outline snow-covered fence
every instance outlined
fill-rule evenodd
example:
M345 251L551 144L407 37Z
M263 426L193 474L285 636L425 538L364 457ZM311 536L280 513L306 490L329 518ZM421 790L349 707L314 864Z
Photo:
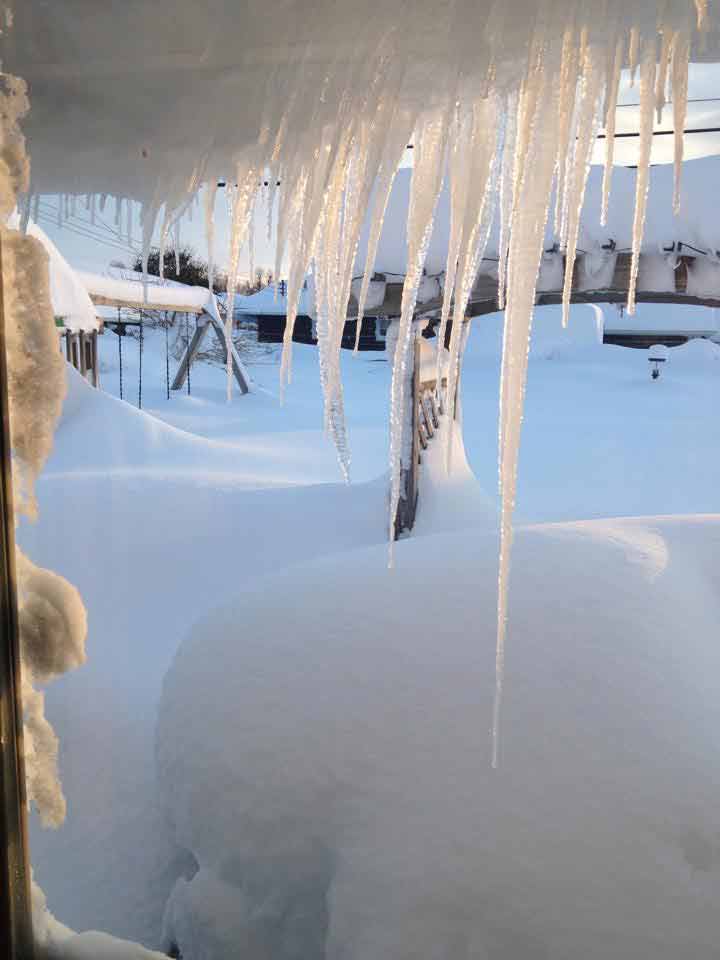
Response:
M456 408L454 403L449 403L447 396L448 381L444 371L439 382L437 376L436 352L420 334L420 324L416 324L413 331L414 337L412 348L413 363L408 368L403 422L404 436L401 453L402 460L400 494L394 522L394 535L396 539L413 528L417 510L419 491L419 472L422 461L422 453L433 439L440 426L440 414ZM397 333L397 323L392 323L388 329L387 336L389 354L394 352ZM443 349L439 342L437 349Z
M99 368L97 338L98 334L97 330L89 331L80 330L76 331L66 328L63 333L65 344L66 359L73 366L95 387L99 387Z

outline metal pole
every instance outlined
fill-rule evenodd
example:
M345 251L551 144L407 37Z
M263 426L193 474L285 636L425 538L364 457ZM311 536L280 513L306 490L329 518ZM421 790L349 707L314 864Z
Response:
M170 400L170 388L169 365L169 326L168 313L166 310L165 315L165 334L166 356L166 389L167 399Z
M191 393L191 358L189 350L190 341L189 320L189 314L185 313L186 339L187 372L187 391L188 397Z
M118 320L117 329L118 341L119 363L119 394L121 401L123 398L123 377L122 354L122 338L124 331L123 325L120 321L121 315L120 309L118 306Z
M0 959L9 960L34 957L31 910L26 791L24 763L20 660L11 463L11 454L4 305L2 278L2 251L0 247L0 860L2 864L0 879Z
M142 409L142 372L143 350L143 328L144 314L141 308L140 313L139 347L139 366L138 389L138 405L139 409Z

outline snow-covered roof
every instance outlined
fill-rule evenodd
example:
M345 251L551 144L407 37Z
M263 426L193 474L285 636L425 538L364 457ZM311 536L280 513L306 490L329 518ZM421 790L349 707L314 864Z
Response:
M693 334L720 335L720 328L718 324L718 311L714 308L698 306L667 304L641 303L636 306L635 314L631 316L624 310L608 305L603 308L605 321L604 328L607 333L631 332Z
M680 214L673 216L673 167L666 164L651 167L649 199L642 250L658 253L673 243L681 242L702 251L720 251L720 194L716 188L720 177L720 159L712 157L687 161L683 166ZM628 168L616 168L613 173L607 225L601 226L600 219L603 168L595 166L590 169L580 229L579 250L597 250L612 239L619 251L631 249L635 193L636 170ZM389 201L374 267L377 272L405 275L407 254L407 216L412 170L404 169L398 172ZM445 271L450 229L450 205L449 190L446 183L439 197L426 263L427 274L432 275ZM355 275L363 273L370 225L366 222L360 239L355 267ZM496 216L486 252L488 258L497 258L500 219ZM545 249L551 249L556 239L552 212L545 233ZM493 265L486 262L483 268L490 272ZM554 210L554 196L549 210ZM689 248L683 252L693 255Z
M103 275L78 271L78 276L92 299L99 306L134 306L141 308L160 310L172 310L180 312L199 314L206 313L219 320L219 313L216 298L207 288L186 285L171 281L161 281L157 278L149 278L148 283L143 283L142 276L138 273L136 279L122 279L116 276Z
M284 286L270 285L253 294L249 295L236 295L235 300L235 313L247 314L253 316L259 316L276 315L285 316L287 312L287 297ZM298 315L314 316L314 300L311 285L307 284L301 291L298 308Z

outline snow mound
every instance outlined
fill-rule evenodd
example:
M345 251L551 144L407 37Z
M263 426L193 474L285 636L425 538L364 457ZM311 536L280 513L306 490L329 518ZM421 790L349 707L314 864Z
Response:
M518 532L507 648L506 703L500 771L491 771L488 730L494 686L496 557L495 537L420 538L399 544L395 571L387 574L385 549L371 549L280 575L201 621L181 647L165 682L157 735L158 768L163 797L179 844L193 853L199 868L194 878L179 880L166 909L166 941L178 943L185 959L241 955L247 959L482 958L494 960L630 957L641 959L712 958L716 952L720 887L720 748L715 732L720 722L720 653L714 640L720 608L715 559L720 541L720 517L548 525Z

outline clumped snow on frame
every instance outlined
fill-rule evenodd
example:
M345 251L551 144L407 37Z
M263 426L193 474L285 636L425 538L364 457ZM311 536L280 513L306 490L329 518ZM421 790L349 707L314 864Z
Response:
M14 208L17 193L27 188L29 169L19 121L29 108L23 82L4 75L0 103L0 139L0 229L5 345L7 353L8 395L15 488L18 512L36 520L35 483L52 449L53 436L65 395L65 364L58 350L57 331L49 291L48 255L39 240L6 227ZM20 693L24 714L24 744L28 800L35 805L45 826L59 826L65 818L66 808L57 768L58 740L44 713L44 695L34 687L35 682L43 683L81 664L85 659L86 614L78 592L63 577L34 565L18 548L16 556L22 685Z

